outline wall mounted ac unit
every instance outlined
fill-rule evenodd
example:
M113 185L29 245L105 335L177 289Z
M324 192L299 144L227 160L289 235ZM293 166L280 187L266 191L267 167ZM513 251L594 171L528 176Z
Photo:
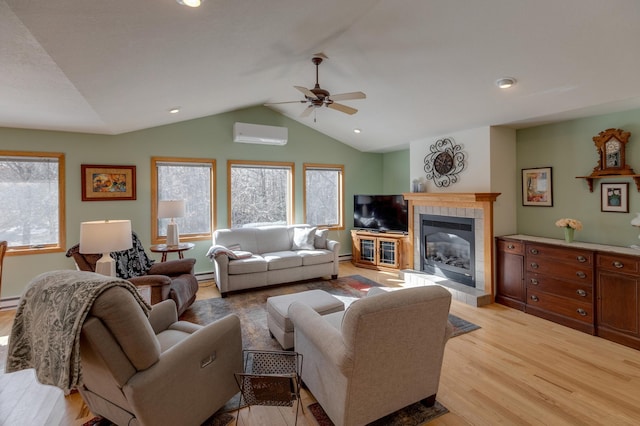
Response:
M243 143L277 145L285 145L288 140L288 128L282 127L235 122L233 132L234 142Z

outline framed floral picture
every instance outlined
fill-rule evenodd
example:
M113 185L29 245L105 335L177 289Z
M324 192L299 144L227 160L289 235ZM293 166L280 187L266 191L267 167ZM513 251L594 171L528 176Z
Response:
M522 204L525 206L538 206L549 207L553 206L552 189L552 167L545 167L543 168L534 168L522 169Z
M629 183L601 183L601 212L615 212L628 213L629 211L628 188Z
M123 200L136 200L136 166L95 165L83 165L81 167L82 191L82 201L100 201Z

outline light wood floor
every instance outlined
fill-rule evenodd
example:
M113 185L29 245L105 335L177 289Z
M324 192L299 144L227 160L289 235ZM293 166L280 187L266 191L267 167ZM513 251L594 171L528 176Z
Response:
M497 304L477 309L454 300L451 313L482 326L479 330L451 339L446 348L438 399L451 412L429 423L435 425L640 425L640 352L632 349L549 322ZM54 424L52 419L61 418L62 425L79 425L92 417L77 394L56 401L57 390L34 383L32 375L13 373L0 375L0 426L9 418L27 419L34 410L40 412L35 421L11 424ZM294 425L294 411L288 408L254 407L241 410L239 424L247 426L264 425ZM340 276L359 274L386 285L402 285L397 275L357 268L343 262L340 266ZM306 390L302 400L305 413L300 415L298 425L317 425L306 407L315 400ZM0 312L0 345L9 332L14 312ZM214 287L204 283L199 292L199 298L219 297Z

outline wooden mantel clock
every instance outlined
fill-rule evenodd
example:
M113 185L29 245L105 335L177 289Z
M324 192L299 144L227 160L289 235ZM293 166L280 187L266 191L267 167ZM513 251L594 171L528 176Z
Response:
M601 132L593 138L599 157L598 163L589 176L583 176L579 177L587 180L591 192L593 192L593 179L607 177L629 177L633 178L639 191L640 191L640 175L636 175L632 168L626 164L626 144L628 143L631 134L620 129L615 129L611 128Z

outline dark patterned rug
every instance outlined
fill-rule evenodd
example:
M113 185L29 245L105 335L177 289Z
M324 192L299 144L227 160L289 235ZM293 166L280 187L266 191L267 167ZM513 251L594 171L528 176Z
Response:
M368 426L416 426L425 424L449 412L449 410L437 401L432 407L427 407L420 403L413 404L384 417L369 424ZM319 426L334 426L334 424L326 414L319 403L313 403L307 407L314 417Z
M326 291L344 302L346 307L354 301L364 296L371 287L380 287L381 285L365 277L358 275L353 275L330 280L311 280L289 285L253 290L241 293L232 294L224 298L214 298L197 301L183 313L180 319L203 325L211 323L233 312L240 317L243 337L243 347L247 349L266 350L282 350L277 341L270 337L267 322L266 302L269 297L285 294L290 294L308 290L317 289ZM481 327L451 314L448 319L454 327L454 337L475 330Z

